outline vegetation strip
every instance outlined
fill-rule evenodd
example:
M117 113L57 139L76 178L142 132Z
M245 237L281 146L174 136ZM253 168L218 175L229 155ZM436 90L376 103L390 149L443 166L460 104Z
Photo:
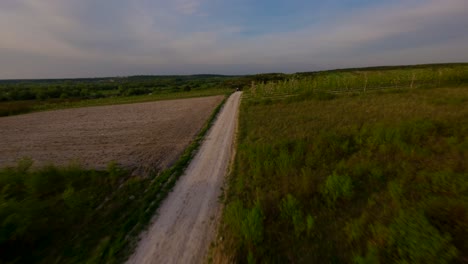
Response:
M162 100L181 99L219 95L229 93L231 89L212 88L212 89L197 90L180 92L170 92L142 95L127 96L90 99L55 99L23 101L10 101L0 102L0 116L9 116L34 112L64 109L97 106L101 106L121 104L127 104L149 102Z
M86 170L74 165L62 168L50 166L35 170L30 169L32 162L26 159L20 162L17 167L0 169L0 188L1 192L0 203L0 258L1 262L54 263L120 263L131 253L131 249L136 245L136 238L147 225L160 204L183 173L226 100L226 98L213 112L197 136L172 167L158 174L153 174L148 177L129 177L129 173L114 164L109 164L107 171Z
M337 71L321 72L298 74L294 74L285 79L277 81L261 82L252 83L250 88L245 95L246 100L261 101L275 100L293 97L300 97L303 99L319 96L332 97L336 94L340 94L344 93L355 94L364 93L370 91L380 91L410 89L420 88L451 87L455 87L467 82L468 64L450 64L448 65L429 65L425 67L384 68L366 69L357 69Z

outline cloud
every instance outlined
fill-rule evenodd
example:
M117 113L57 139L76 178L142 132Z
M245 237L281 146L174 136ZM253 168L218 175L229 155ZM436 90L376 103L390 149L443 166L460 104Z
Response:
M347 60L357 61L356 60L373 62L373 56L379 55L382 64L395 61L392 54L397 54L403 50L410 49L415 52L414 57L414 63L420 63L419 49L424 50L431 49L435 54L442 51L452 54L463 60L468 60L468 54L459 48L448 52L443 49L447 43L458 42L468 44L464 28L468 28L467 5L463 0L448 0L446 1L434 1L412 6L403 5L374 7L360 10L352 13L343 12L331 21L327 21L300 30L281 33L272 33L232 43L219 53L227 57L234 57L227 55L243 52L253 61L267 63L283 63L288 61L302 63L313 60L317 64L325 64L331 61L337 62L336 66L339 67L339 60L345 65ZM431 61L431 55L425 52L425 55L429 55L425 61Z
M298 16L297 10L281 17L281 30L275 29L276 23L258 32L257 24L262 22L254 16L245 16L239 10L255 7L248 1L239 1L237 9L228 8L213 0L179 0L175 1L125 0L102 1L84 0L3 0L0 4L0 32L2 36L0 43L0 78L72 77L141 74L169 74L210 72L231 74L273 71L303 71L337 67L432 62L460 60L468 61L467 45L468 7L465 0L397 1L351 9L343 7L330 12L335 7L323 2L317 9L323 13L312 13L316 9L310 8L312 19L307 18L305 10Z
M175 0L176 10L183 14L190 15L192 15L198 13L201 5L201 1L197 0Z

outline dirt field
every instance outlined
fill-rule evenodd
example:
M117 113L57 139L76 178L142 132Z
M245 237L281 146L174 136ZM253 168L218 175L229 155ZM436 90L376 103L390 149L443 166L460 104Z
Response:
M102 169L106 167L109 162L113 161L141 175L150 168L162 169L173 163L202 127L214 109L223 100L222 96L162 101L134 104L82 108L43 112L0 118L0 167L15 165L18 159L25 157L31 157L34 161L35 166L39 166L52 163L58 165L66 165L72 162L77 162L88 168Z

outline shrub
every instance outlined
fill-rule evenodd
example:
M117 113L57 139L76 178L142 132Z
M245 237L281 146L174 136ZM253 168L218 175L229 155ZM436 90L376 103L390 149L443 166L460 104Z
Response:
M59 170L53 166L47 166L42 168L36 172L31 173L25 178L25 182L28 189L34 196L41 197L48 196L63 192L65 188L65 178L66 176L64 172Z
M240 235L241 225L242 227L242 222L246 214L246 211L241 201L239 200L234 200L226 206L224 216L224 220L225 222L227 227L231 230L233 234Z
M347 174L339 175L335 172L327 178L325 184L321 188L321 193L324 198L326 202L329 206L334 206L338 199L348 199L352 197L353 193L353 187L351 178Z
M289 223L293 227L294 231L296 237L299 237L305 230L309 231L313 226L313 219L310 215L307 219L305 219L300 207L299 201L295 197L289 194L284 198L283 198L280 204L280 210L281 218Z
M243 221L241 225L241 232L246 243L251 247L260 243L263 239L263 219L264 219L262 211L258 203L254 207L247 212Z
M433 226L429 222L422 212L410 210L408 211L400 211L399 215L390 226L390 231L389 244L390 254L397 262L404 263L432 263L435 259L439 263L447 263L457 256L457 250L451 243L451 237L447 234L442 234Z
M465 240L468 236L468 201L465 199L459 199L455 197L451 197L443 198L439 197L435 198L428 199L423 205L424 212L431 224L441 232L446 232L450 234L452 238L452 242L460 252L468 252L468 245Z
M364 234L365 229L365 225L368 221L368 217L367 213L364 212L359 218L350 220L345 226L344 230L347 236L348 236L348 240L349 242L353 242L359 240Z
M354 262L357 264L376 264L380 263L379 258L378 252L379 252L378 248L370 243L369 242L367 252L365 256L357 256L354 258Z
M438 128L436 124L432 121L423 119L424 120L418 120L404 124L402 130L403 136L401 137L407 141L405 142L412 143L419 143L426 139L428 137L435 134L436 133Z
M437 171L439 172L429 173L427 175L431 184L431 191L438 193L443 193L462 194L468 192L468 178L468 174L464 173L465 174L459 174L449 171Z
M307 235L309 235L310 236L315 226L315 218L313 216L309 215L307 215L306 222L307 226L306 229Z

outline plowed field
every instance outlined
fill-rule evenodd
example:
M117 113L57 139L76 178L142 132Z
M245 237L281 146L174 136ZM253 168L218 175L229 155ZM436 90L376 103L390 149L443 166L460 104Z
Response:
M87 168L103 169L112 161L139 174L143 174L151 169L164 169L172 164L200 130L214 109L222 100L224 96L215 96L200 98L162 101L133 104L92 107L43 112L0 118L0 167L15 165L18 160L24 157L33 158L35 166L40 166L49 164L66 165L75 162L80 164Z

